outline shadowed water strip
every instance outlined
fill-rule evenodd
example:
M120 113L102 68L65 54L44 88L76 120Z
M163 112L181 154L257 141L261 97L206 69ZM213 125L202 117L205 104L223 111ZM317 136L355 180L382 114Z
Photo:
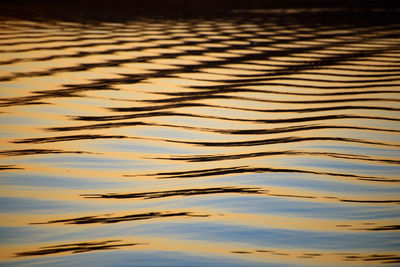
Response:
M106 214L102 216L89 216L76 218L68 219L55 220L41 223L30 223L33 224L51 224L55 223L74 224L91 224L96 223L107 224L123 222L130 221L145 220L157 218L181 217L207 217L210 215L197 215L190 212L147 212L149 213L134 214L122 216L116 216L112 217L112 216Z
M372 119L379 120L400 121L400 119L396 118L373 116L350 115L344 114L327 115L317 116L313 116L296 118L278 119L254 119L232 118L216 116L192 114L188 113L183 113L171 111L166 111L162 112L161 111L157 112L139 113L123 115L101 116L76 116L72 118L79 121L105 121L124 120L138 118L171 116L175 116L192 117L199 118L216 119L232 121L254 122L261 123L294 123L299 122L318 121L322 120L345 119Z
M279 151L259 152L239 154L230 154L232 155L224 154L204 155L182 156L156 157L153 159L177 160L181 161L196 162L202 162L217 161L238 159L258 157L288 155L292 155L296 156L300 155L315 156L324 156L328 157L344 159L359 160L375 162L379 162L391 164L400 164L400 160L379 158L373 158L365 155L349 154L341 153L319 152L313 152L290 150L285 151Z
M193 95L180 97L169 98L150 100L142 100L139 102L162 103L170 103L186 101L194 100L215 99L231 99L251 101L258 102L272 103L293 104L319 104L326 103L349 102L385 102L400 102L400 99L390 98L348 98L344 99L314 100L275 100L259 98L249 97L244 97L229 95L220 95L216 93L204 96L201 93L196 95L193 92ZM389 85L378 85L374 87L384 87ZM396 87L400 86L400 84L396 85L390 85ZM263 84L253 84L256 85L265 85ZM297 86L289 85L292 87L296 87ZM347 89L348 87L344 88L339 89ZM272 85L278 85L277 83ZM243 85L248 85L247 83Z
M145 199L143 200L170 197L186 197L202 195L219 194L250 194L266 196L292 198L315 199L321 201L321 197L305 195L286 194L278 193L271 193L270 190L264 189L257 187L242 187L231 186L227 187L201 188L196 188L172 190L148 192L128 193L118 193L96 194L81 194L84 198L105 199ZM400 200L360 200L344 199L336 197L322 197L322 198L342 202L349 202L371 204L400 204Z
M135 126L152 126L167 127L191 130L200 131L219 133L223 134L240 135L258 135L271 134L292 132L312 130L325 129L344 129L365 130L372 131L395 132L400 132L400 130L354 126L331 125L313 124L296 126L282 127L267 129L221 129L201 127L197 127L169 124L150 123L138 122L118 122L114 123L105 123L86 125L76 126L72 126L56 127L48 128L45 130L52 131L62 132L67 131L75 131L84 130L101 129L122 127ZM35 139L29 139L33 141Z
M295 169L281 168L252 167L248 166L235 166L237 167L216 168L197 170L184 171L174 172L164 172L136 175L123 175L129 177L151 176L155 176L159 179L191 178L196 178L214 176L218 176L231 174L252 173L265 173L270 172L277 173L275 172L290 173L302 173L319 175L326 176L337 176L342 177L355 178L359 180L373 181L386 182L400 182L400 180L396 179L392 179L384 177L359 175L343 173L322 172L316 171Z
M387 231L400 230L400 225L389 225L385 226L370 228L366 228L360 230L376 231Z
M219 147L230 147L251 146L257 146L274 144L291 143L295 142L314 141L334 141L345 142L366 144L387 146L392 147L400 147L400 144L392 144L374 141L353 138L335 137L284 137L282 138L278 138L248 141L224 142L202 142L188 141L168 140L164 140L166 141L176 143L189 144L202 146Z
M12 143L38 143L36 144L44 143L58 142L73 141L82 140L103 139L120 139L127 138L126 136L116 135L94 135L88 134L86 135L78 135L64 136L50 137L36 138L32 138L17 140L12 141ZM31 152L35 153L35 149ZM40 152L42 151L38 150L36 152ZM44 153L47 150L43 150Z
M400 108L392 107L373 106L353 105L340 106L322 107L303 108L271 109L256 109L241 107L235 107L205 104L201 103L196 103L185 102L181 103L178 103L162 105L139 107L124 107L108 108L108 110L116 112L138 112L159 110L168 109L172 109L186 107L208 107L219 108L240 110L245 111L268 112L291 112L302 113L326 111L340 110L353 109L378 110L395 111L400 111Z
M189 144L201 146L228 147L253 146L270 145L275 144L312 141L333 141L368 144L395 147L399 147L400 145L379 142L360 139L335 137L288 137L268 139L247 141L227 142L201 142L187 141L151 138L139 137L117 136L95 135L77 135L73 136L50 137L46 138L34 138L11 141L14 143L43 143L60 142L81 140L102 139L132 139L151 140L185 144ZM19 155L40 153L44 154L52 151L40 150L25 151L5 151L13 155ZM387 160L386 162L396 163L398 162ZM78 151L69 153L83 153ZM56 151L54 153L62 153ZM382 160L383 163L386 160Z
M62 154L66 153L79 154L93 154L93 152L77 151L58 150L54 149L23 149L21 150L10 150L0 151L0 156L8 156L6 157L17 156L35 155L48 154Z
M15 165L0 165L0 171L5 170L23 170L23 168L18 167Z
M34 256L46 255L60 253L68 252L75 253L81 253L94 251L103 250L117 249L123 247L133 246L140 245L145 245L148 243L123 243L119 244L117 243L123 240L109 240L107 241L101 241L78 243L66 244L53 246L41 247L40 249L32 251L22 252L15 253L15 257Z
M379 90L357 91L336 92L316 93L317 92L311 93L294 92L284 91L278 91L263 89L239 88L225 88L221 89L205 90L201 92L159 92L155 91L150 93L156 94L172 96L205 96L218 94L225 93L235 93L250 92L270 94L284 95L305 96L332 96L345 95L349 95L354 96L352 95L375 94L391 94L400 93L400 91L396 90Z
M135 198L139 198L148 199L169 197L180 196L206 195L213 194L237 193L244 194L264 194L268 192L259 188L249 187L217 187L213 188L196 188L175 190L163 191L147 192L137 193L119 194L115 193L103 194L80 194L86 198L115 198L120 199Z

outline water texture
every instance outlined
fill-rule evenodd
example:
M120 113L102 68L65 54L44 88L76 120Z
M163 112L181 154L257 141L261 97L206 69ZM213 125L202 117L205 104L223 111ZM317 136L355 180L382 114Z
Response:
M167 18L135 17L122 22L88 21L0 19L0 62L1 177L0 266L379 266L400 266L400 220L400 22L382 23L370 22L334 23L301 19L328 11L303 9L236 11L229 16L210 18ZM329 10L328 15L335 16L337 10Z

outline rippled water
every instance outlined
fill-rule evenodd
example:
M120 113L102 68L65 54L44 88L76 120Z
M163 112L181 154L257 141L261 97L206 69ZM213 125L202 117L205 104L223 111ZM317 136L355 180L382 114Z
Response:
M135 18L126 23L2 20L0 42L1 192L1 266L313 266L376 266L384 263L400 266L399 204L400 122L400 24L345 24L304 23L294 18L283 20L270 12L263 16L243 16L209 19L167 19Z

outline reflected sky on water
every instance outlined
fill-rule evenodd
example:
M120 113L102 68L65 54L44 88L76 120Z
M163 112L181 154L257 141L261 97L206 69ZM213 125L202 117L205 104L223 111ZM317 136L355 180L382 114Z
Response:
M140 15L121 20L105 20L72 21L65 19L26 19L1 16L0 33L0 155L2 162L0 166L0 266L277 266L400 266L399 218L400 110L399 101L400 75L399 24L391 20L396 10L366 9L354 10L342 7L335 9L279 9L235 10L222 16L145 17ZM331 21L324 15L340 17L341 23ZM375 19L380 16L387 16L382 22ZM355 22L351 14L362 19Z

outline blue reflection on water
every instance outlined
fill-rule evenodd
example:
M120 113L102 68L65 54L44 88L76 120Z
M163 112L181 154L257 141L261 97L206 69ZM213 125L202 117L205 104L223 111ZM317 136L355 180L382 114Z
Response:
M360 174L360 172L367 174L380 174L384 173L387 175L392 174L396 174L400 173L400 166L391 165L387 165L383 163L373 163L375 164L367 163L361 163L363 162L358 163L346 161L342 160L342 161L338 160L334 161L325 159L313 158L299 158L293 159L287 158L284 163L293 166L302 166L306 168L309 167L315 167L338 170L342 169L347 171L350 170L359 171L356 173Z
M185 203L181 204L179 201L175 201L173 208L196 207L207 207L215 209L219 209L223 212L228 212L248 214L248 213L259 214L284 215L293 217L308 218L340 219L359 220L368 220L390 218L400 218L400 210L395 206L379 205L369 206L365 204L360 204L319 202L315 202L307 200L283 198L279 197L257 197L241 195L242 196L215 196L211 199L206 197L193 197L189 199L185 199Z
M375 252L388 250L391 251L400 249L400 234L391 232L367 232L363 231L357 232L319 231L303 230L296 230L249 226L219 223L201 222L189 222L190 218L184 222L150 222L145 224L127 223L115 225L102 225L94 227L77 229L64 231L56 231L46 228L46 232L43 231L43 227L32 226L31 230L24 230L22 236L19 231L22 227L8 227L0 228L0 232L7 231L8 233L1 240L5 242L17 242L20 238L24 239L41 235L38 242L56 242L56 240L80 240L83 234L87 240L102 238L103 239L115 239L116 236L135 237L140 237L141 241L149 237L149 242L151 245L151 236L170 238L177 240L184 240L212 242L215 244L227 245L227 249L234 244L247 249L261 249L271 247L285 249L296 249L301 248L305 250L330 250L338 252L341 251L367 251L371 250Z
M343 153L347 153L350 151L353 153L363 155L368 155L372 156L373 155L377 156L390 157L398 157L400 152L396 149L383 148L379 148L371 146L366 146L336 145L332 146L326 145L317 145L319 146L311 145L306 145L304 146L299 146L296 148L301 149L314 148L319 150L320 151L328 151L332 152L336 151L340 151Z
M206 266L231 267L259 267L263 266L274 267L307 267L310 265L296 264L289 264L281 263L248 261L234 257L226 257L210 254L200 253L192 254L169 251L149 250L141 250L139 251L107 251L99 253L82 254L48 258L31 259L27 260L21 260L14 262L20 266L36 266L51 267L56 266L65 267L88 266L119 267L133 266L154 267L202 267ZM0 263L2 267L11 266L7 263ZM328 267L336 265L323 265Z
M219 242L232 242L246 244L246 243L252 247L265 247L286 248L321 249L326 249L339 251L344 250L366 250L371 249L375 251L382 251L396 249L400 249L400 234L387 233L365 232L356 233L352 232L341 232L296 230L292 230L272 228L263 228L229 224L207 223L173 223L165 222L157 225L153 224L141 225L129 230L124 229L131 234L147 234L170 235L179 238L193 240L203 240Z
M74 207L70 204L65 202L57 201L40 200L36 199L29 198L7 197L0 197L0 212L12 214L19 213L39 214L46 213L56 213L62 210L69 212L75 211L77 207Z
M74 189L82 189L105 188L119 188L127 185L127 183L123 181L113 180L103 180L99 178L85 178L79 177L63 176L48 174L49 175L43 174L24 174L10 173L6 174L0 174L0 185L5 186L9 185L22 186L30 186L34 188L42 188L51 187L62 188L63 190ZM140 182L135 182L136 184L140 184Z
M48 228L46 229L41 228L37 227L21 227L13 226L15 227L0 226L0 244L11 244L23 241L24 244L35 243L40 242L40 240L48 240L51 235L57 235L57 229L52 230Z
M20 125L25 126L29 125L42 126L47 126L48 124L48 120L44 118L39 118L37 117L33 118L29 118L18 116L20 115L7 114L7 116L0 116L0 124L3 125Z
M21 162L29 163L30 162L57 163L63 162L78 163L86 162L89 163L99 163L122 164L127 163L140 162L140 160L127 160L97 157L93 157L80 155L67 156L53 155L47 155L45 156L37 156L34 158L25 159Z
M135 141L129 142L118 140L113 140L112 142L108 141L104 141L100 144L96 144L95 148L105 151L131 152L150 153L170 154L174 154L199 153L198 149L193 148L191 149L186 147L176 146L163 146L162 143L155 141L151 144L145 144L141 141Z
M321 176L311 174L275 173L264 173L262 174L248 174L218 178L217 182L226 182L230 184L234 183L239 185L270 186L274 186L291 187L309 190L314 190L320 192L342 193L361 194L365 194L369 195L372 193L395 193L399 193L399 188L393 186L389 183L356 183L353 179L349 179L349 182L338 180L335 178L328 178L321 179Z
M19 163L49 163L54 164L60 167L68 168L91 169L99 169L106 168L123 170L135 168L136 169L140 169L146 165L146 161L138 159L132 160L127 160L102 157L95 157L83 155L64 156L54 155L46 155L42 156L33 158L29 158L17 161ZM13 161L8 161L12 164Z

